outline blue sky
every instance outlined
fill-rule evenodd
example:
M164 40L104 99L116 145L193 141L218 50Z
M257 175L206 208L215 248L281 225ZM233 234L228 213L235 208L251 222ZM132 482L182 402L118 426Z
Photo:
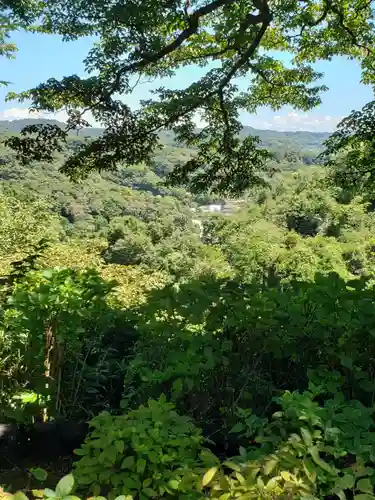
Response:
M47 36L22 33L15 33L11 40L18 45L19 49L15 60L0 59L0 79L10 80L11 84L8 88L0 88L0 119L14 119L28 116L27 106L14 102L5 102L5 97L8 91L23 91L51 77L60 78L64 76L74 74L83 75L83 66L82 62L91 46L92 40L85 39L74 42L64 43L56 36ZM356 62L338 58L330 62L323 62L316 64L316 69L326 74L323 80L330 90L323 94L323 104L307 114L289 109L283 109L276 113L266 109L261 109L256 116L248 115L243 115L242 119L244 124L260 128L268 128L280 130L297 130L330 131L334 129L338 121L353 109L358 109L371 99L373 95L371 88L360 84L360 68ZM173 86L184 86L193 81L198 79L201 74L199 68L184 68L173 80ZM140 99L147 98L149 90L158 86L161 82L157 82L151 85L146 83L137 88L133 95L125 99L128 103L135 106ZM63 114L56 118L64 119Z

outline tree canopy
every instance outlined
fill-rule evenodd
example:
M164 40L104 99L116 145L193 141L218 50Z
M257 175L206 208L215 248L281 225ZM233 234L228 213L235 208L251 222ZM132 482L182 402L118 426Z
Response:
M364 106L360 111L354 111L340 123L337 130L326 142L326 148L321 157L325 159L326 164L331 168L331 177L334 183L353 193L359 193L367 195L372 201L374 198L375 176L374 152L375 150L374 135L375 115L375 101L371 101Z
M69 75L59 81L53 78L32 89L9 97L30 101L32 110L53 111L66 110L69 116L66 130L50 123L25 127L22 138L10 138L8 144L18 151L19 158L25 162L35 159L52 161L54 151L62 151L70 130L87 125L85 113L90 111L94 119L103 124L105 131L99 138L82 144L67 158L62 170L73 178L84 177L92 170L113 170L119 162L129 164L149 162L158 145L158 133L162 130L172 131L178 141L195 148L195 155L176 166L169 176L170 183L187 185L190 190L237 193L255 184L263 184L272 170L268 161L270 154L260 146L256 137L238 138L241 127L240 116L243 111L254 113L261 107L268 106L275 110L287 105L303 110L309 110L321 102L321 93L327 88L319 81L322 76L313 66L317 60L330 60L333 56L342 55L361 61L364 82L372 84L374 77L374 35L372 2L367 0L143 0L123 1L52 0L33 4L17 15L31 14L35 25L29 28L41 33L62 35L65 41L91 36L95 41L84 62L87 77ZM146 80L174 76L183 66L196 65L206 70L198 81L179 89L162 86L153 93L153 98L143 101L137 110L123 102L123 97L132 93L137 85ZM15 12L27 2L2 1L3 12ZM280 51L291 56L287 64L279 57ZM197 116L204 121L204 127L197 130L196 121Z

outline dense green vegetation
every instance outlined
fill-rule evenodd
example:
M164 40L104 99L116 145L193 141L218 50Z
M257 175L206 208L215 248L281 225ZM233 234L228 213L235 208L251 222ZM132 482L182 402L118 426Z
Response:
M367 198L330 184L329 171L318 165L280 162L270 186L250 189L230 213L214 215L200 209L201 203L228 201L192 195L185 190L165 187L163 180L174 159L189 152L174 145L166 146L150 166L123 167L116 173L92 176L83 183L73 184L58 171L62 158L51 164L39 163L30 168L21 165L3 144L1 171L1 210L2 214L0 258L3 279L0 347L1 421L28 424L37 418L91 421L92 433L79 451L73 471L77 493L142 498L239 498L335 498L373 498L373 398L375 393L372 352L375 259L374 248L375 213ZM27 468L44 467L55 478L55 466L34 452L32 462L22 461Z
M88 77L69 76L59 81L53 79L13 98L30 101L33 110L68 112L68 124L45 121L0 123L0 471L0 499L27 500L26 494L36 498L118 500L177 499L264 500L375 500L375 351L375 209L373 183L373 103L347 117L329 139L326 134L259 132L241 126L238 113L268 106L275 110L287 104L306 111L319 104L322 90L313 62L343 55L361 62L363 82L374 84L374 43L373 2L338 0L210 0L125 1L0 0L0 54L11 56L16 50L7 37L17 27L74 40L91 34L99 38L85 61ZM131 94L136 80L174 75L181 66L195 63L208 70L201 80L182 90L163 88L133 111L117 95ZM83 116L89 110L104 129L90 129ZM277 51L285 51L294 57L287 66L277 59ZM248 77L249 87L241 90L234 84L237 77ZM205 210L210 202L226 209L216 213ZM196 112L207 122L200 130L195 127Z

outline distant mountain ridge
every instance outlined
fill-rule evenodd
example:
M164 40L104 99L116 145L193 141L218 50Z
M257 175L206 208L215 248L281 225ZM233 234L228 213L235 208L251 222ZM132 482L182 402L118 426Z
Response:
M290 148L302 150L313 149L321 149L323 144L331 134L327 132L293 131L281 131L256 129L249 126L244 126L241 132L241 136L244 137L251 135L259 136L262 142L265 147L277 147L278 142L282 142L284 145L288 145ZM65 124L56 120L46 119L39 119L27 118L29 119L0 120L0 133L19 133L25 126L40 123L52 124L60 126L61 128L65 127ZM101 135L104 129L92 127L93 128L84 128L77 133L77 137L97 137ZM160 133L162 143L170 145L174 144L173 134L169 132Z
M56 125L63 129L66 125L66 124L57 120L50 119L28 118L26 119L0 120L0 133L4 133L8 132L13 133L20 133L23 128L29 125L40 124L47 124ZM103 129L99 128L85 128L79 132L78 136L84 136L88 135L91 137L97 137L101 135Z

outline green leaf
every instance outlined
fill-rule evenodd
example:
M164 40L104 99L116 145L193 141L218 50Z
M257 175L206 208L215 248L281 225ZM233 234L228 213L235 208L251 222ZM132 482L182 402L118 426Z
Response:
M159 458L158 454L154 451L150 451L148 454L148 459L151 463L156 464L159 462Z
M44 494L46 497L53 498L57 496L56 492L48 488L47 487L44 491Z
M47 471L41 468L32 468L31 470L30 468L30 473L39 481L44 481L47 479L48 475Z
M134 456L128 456L122 461L121 466L121 468L124 469L129 469L133 470L135 465L135 461Z
M71 474L64 476L58 483L56 487L56 495L60 497L64 497L70 495L74 487L75 482L72 474Z
M137 462L137 464L136 469L138 474L143 474L145 470L147 462L143 459L139 459Z
M23 492L19 491L17 492L11 497L15 500L29 500L27 496Z
M335 493L336 495L339 499L340 500L347 500L347 498L345 492L343 490L339 490L335 489Z
M96 482L94 485L93 489L93 493L95 496L99 496L100 494L101 489L100 485ZM97 476L95 474L94 479L95 482L97 480ZM99 476L100 478L100 473Z
M124 452L124 441L118 440L116 441L115 442L115 446L118 452L121 454Z
M307 451L309 451L312 457L312 458L317 465L327 472L332 473L333 471L329 464L322 459L320 457L318 449L316 447L312 447Z
M370 479L366 478L361 478L357 483L356 488L361 492L373 494L373 487L371 482Z
M284 412L282 411L278 411L276 412L271 416L274 418L282 418L284 416Z
M142 493L148 497L153 497L157 496L157 492L152 489L147 487L142 489Z
M73 452L75 455L82 456L86 455L86 451L80 448L79 449L75 449Z
M341 355L341 362L342 366L343 366L349 369L353 369L353 359L351 357L343 355L342 357Z
M168 484L169 487L174 490L178 490L179 486L179 482L176 480L173 479L169 481Z
M261 477L257 477L256 482L257 485L259 489L264 489L265 487L265 485L263 479ZM282 472L281 475L283 474Z
M234 426L230 431L230 433L238 433L242 432L245 428L244 424L243 424L240 422L239 422L234 425Z
M224 463L223 461L223 466L227 467L235 471L239 471L238 472L241 470L238 464L235 463L231 461L225 461Z
M278 458L271 458L271 459L265 462L264 469L264 474L268 476L268 474L269 476L276 466L278 464L279 460Z
M247 452L245 448L241 446L240 445L239 451L240 455L242 458L246 458L247 456Z
M180 395L183 388L183 381L180 379L178 379L174 381L172 388L173 398L175 399Z
M307 428L302 427L301 429L301 433L303 440L307 447L308 446L312 446L313 442L313 440L312 436L310 432Z
M202 460L206 466L210 466L214 464L219 465L220 463L220 461L218 457L216 457L212 451L207 449L204 449L200 454L200 456Z
M242 485L244 485L246 481L243 475L238 472L235 472L235 475L237 479L240 483Z
M224 491L226 491L230 490L231 486L227 478L228 477L223 474L221 474L219 478L219 484L220 488Z
M336 481L335 486L339 489L345 490L347 489L351 489L354 487L355 483L355 477L350 474L346 474L342 477L341 477Z
M308 458L304 458L303 463L304 470L309 480L313 483L315 483L317 474L316 471L316 467L313 462L309 459Z
M45 494L44 495L44 490L38 490L34 489L31 491L34 498L44 498Z
M273 491L277 485L278 483L278 478L276 477L272 477L265 486L265 490L269 492Z
M204 487L206 486L212 481L218 470L218 467L211 467L204 475L202 481L202 486Z
M48 278L46 279L51 279L53 277L54 271L53 269L48 269L42 272L43 277Z
M374 500L375 498L375 496L366 493L362 493L354 496L354 500Z

